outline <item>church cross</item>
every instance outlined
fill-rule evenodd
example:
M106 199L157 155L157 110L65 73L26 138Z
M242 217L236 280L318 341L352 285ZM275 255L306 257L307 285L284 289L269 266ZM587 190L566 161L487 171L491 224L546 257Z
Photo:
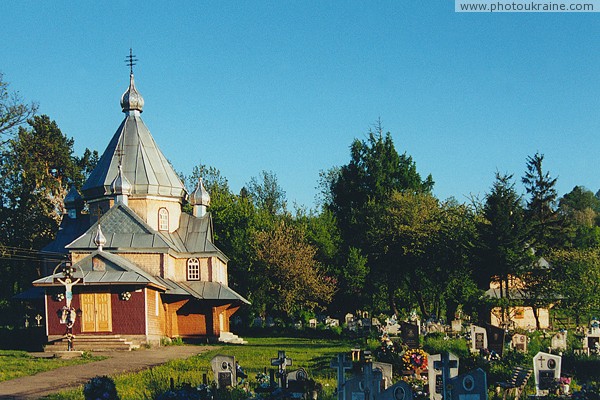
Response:
M125 60L126 64L126 65L130 67L130 74L133 74L133 66L137 64L136 63L138 60L134 54L133 56L132 49L131 47L130 49L129 56L127 56Z
M122 165L122 159L125 153L121 145L121 148L119 148L115 149L114 154L114 155L118 157L119 161L119 165Z

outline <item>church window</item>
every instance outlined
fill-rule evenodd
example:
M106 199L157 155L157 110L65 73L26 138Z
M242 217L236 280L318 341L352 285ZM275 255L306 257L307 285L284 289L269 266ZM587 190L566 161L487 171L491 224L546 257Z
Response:
M169 229L169 217L168 210L165 208L160 208L159 211L159 231L168 231Z
M187 280L200 280L200 264L198 259L196 258L190 258L187 262Z

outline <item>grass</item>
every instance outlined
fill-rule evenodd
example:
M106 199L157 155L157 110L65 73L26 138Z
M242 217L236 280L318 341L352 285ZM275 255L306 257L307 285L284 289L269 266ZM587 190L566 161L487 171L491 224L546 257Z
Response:
M103 357L86 357L70 359L48 358L38 358L30 356L27 352L21 351L16 351L0 350L0 381L8 380L24 376L28 376L66 366L83 364L103 359Z
M325 395L332 395L336 385L335 370L329 367L330 360L339 352L347 352L352 348L352 344L345 341L339 341L319 339L284 338L248 338L249 344L242 346L217 346L213 349L200 355L184 360L175 360L154 368L136 373L120 375L113 377L121 400L130 400L151 399L157 394L168 389L170 378L174 380L176 386L182 383L190 383L193 387L202 384L203 374L206 374L209 381L213 380L210 361L215 355L220 354L235 356L247 375L251 388L255 382L257 374L271 368L271 359L277 357L278 350L285 350L287 357L292 358L294 364L287 370L292 370L302 367L308 372L309 376L322 384L324 388ZM47 397L48 400L76 400L83 399L83 390L79 388Z

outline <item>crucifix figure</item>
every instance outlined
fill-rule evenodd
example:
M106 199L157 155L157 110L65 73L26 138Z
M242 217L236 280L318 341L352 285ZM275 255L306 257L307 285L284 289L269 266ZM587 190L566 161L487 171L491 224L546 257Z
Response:
M73 297L72 288L72 286L78 283L81 279L78 278L77 280L73 281L71 280L70 276L67 276L64 281L62 279L58 278L58 282L59 282L65 286L66 307L70 310L71 306L71 302Z
M281 388L286 388L287 385L286 380L287 373L286 372L286 367L292 365L292 359L287 357L284 351L279 350L277 358L271 358L271 366L278 366L279 368L278 370L279 384Z

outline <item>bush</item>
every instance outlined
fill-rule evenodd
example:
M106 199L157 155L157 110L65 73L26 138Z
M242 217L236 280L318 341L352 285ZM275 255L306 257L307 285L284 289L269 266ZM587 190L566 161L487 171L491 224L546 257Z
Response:
M85 400L120 400L116 388L114 381L109 377L105 376L101 376L92 378L84 387L84 394Z

